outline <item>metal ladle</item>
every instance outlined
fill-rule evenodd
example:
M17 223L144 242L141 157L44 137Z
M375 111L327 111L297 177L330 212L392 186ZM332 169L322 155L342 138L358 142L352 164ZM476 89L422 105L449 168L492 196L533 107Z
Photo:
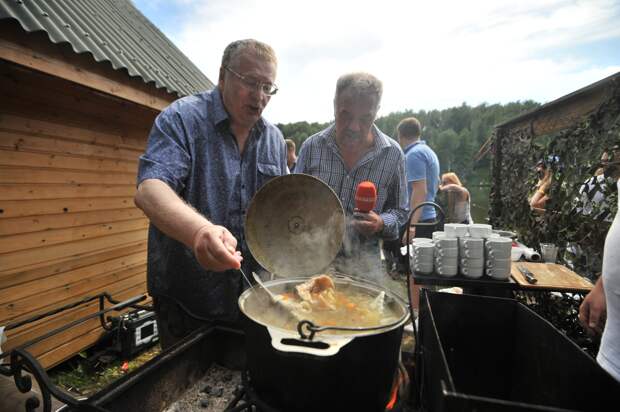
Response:
M270 300L273 305L277 307L280 311L284 312L287 317L291 317L297 321L301 321L302 320L297 314L293 312L289 306L285 305L283 301L270 291L263 283L260 277L254 272L252 272L252 276L256 282L264 292L268 295ZM239 270L243 276L252 289L253 286L241 268Z
M277 302L282 303L263 283L260 277L254 272L252 272L252 275L257 284L268 294L273 303Z
M251 289L253 289L253 285L250 281L249 279L244 272L241 267L238 269L244 278Z

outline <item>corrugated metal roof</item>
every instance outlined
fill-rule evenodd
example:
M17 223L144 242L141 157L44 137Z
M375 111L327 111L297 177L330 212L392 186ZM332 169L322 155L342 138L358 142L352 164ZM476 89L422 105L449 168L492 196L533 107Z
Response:
M164 88L169 92L182 96L213 88L214 84L155 26L128 0L0 0L0 19L16 19L27 32L45 31L53 43L69 43L74 51L79 54L89 52L97 62L109 61L115 70L126 69L130 76L142 78L145 83L153 82L157 88Z

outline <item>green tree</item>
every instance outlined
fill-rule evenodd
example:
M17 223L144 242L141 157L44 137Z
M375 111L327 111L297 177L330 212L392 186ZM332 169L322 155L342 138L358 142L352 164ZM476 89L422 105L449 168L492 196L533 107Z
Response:
M459 136L452 128L441 131L437 136L430 144L431 148L433 148L439 159L442 172L443 171L453 170L455 160L457 156L457 148L459 145Z
M422 137L432 148L436 149L440 158L442 171L453 171L464 180L471 176L476 176L476 180L481 179L486 181L491 160L487 157L476 163L472 161L480 147L487 141L495 125L536 108L540 105L531 100L508 103L504 105L500 104L494 104L490 105L485 103L473 107L464 103L459 106L440 110L421 111L406 110L390 113L375 120L377 127L392 138L396 138L396 127L402 119L413 116L419 119L423 128ZM295 141L298 149L308 137L327 127L330 123L310 123L303 121L287 124L278 124L285 138L290 138Z

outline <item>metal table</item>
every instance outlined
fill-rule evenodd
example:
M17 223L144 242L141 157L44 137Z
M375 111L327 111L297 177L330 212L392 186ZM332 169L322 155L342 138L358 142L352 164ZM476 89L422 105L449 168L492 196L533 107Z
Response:
M511 277L507 280L497 280L485 275L480 278L475 279L466 277L460 274L452 277L447 277L434 274L427 275L414 272L412 278L415 284L423 286L462 287L465 293L501 297L512 297L512 292L521 286Z
M425 286L462 287L473 293L497 296L498 291L546 292L553 292L587 294L593 286L589 281L562 265L545 263L513 262L511 276L508 280L495 280L485 275L477 279L468 278L461 275L450 277L441 276L436 274L427 275L413 272L412 277L416 285ZM522 265L533 272L538 281L536 284L529 284L516 267ZM484 293L491 291L495 293Z

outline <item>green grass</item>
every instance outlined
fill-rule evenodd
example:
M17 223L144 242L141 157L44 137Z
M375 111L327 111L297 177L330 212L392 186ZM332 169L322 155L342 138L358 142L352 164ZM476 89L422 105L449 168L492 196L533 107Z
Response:
M62 389L81 396L89 396L104 388L117 379L139 367L160 353L161 348L157 345L139 354L134 358L127 361L128 365L127 369L123 371L122 366L125 361L118 359L106 364L98 362L91 366L86 360L83 353L62 365L52 370L49 374L53 383Z

